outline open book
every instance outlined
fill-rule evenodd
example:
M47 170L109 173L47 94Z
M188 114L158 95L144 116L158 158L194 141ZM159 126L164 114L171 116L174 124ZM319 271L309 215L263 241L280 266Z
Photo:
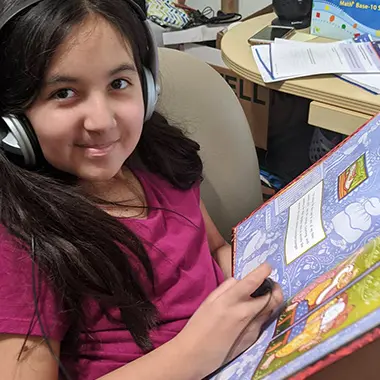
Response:
M343 357L380 338L380 241L380 113L274 197L234 228L234 274L236 278L241 278L266 260L272 265L273 271L271 277L283 287L286 307L279 318L266 328L256 343L216 375L216 380L229 379L278 380L288 378L303 379Z

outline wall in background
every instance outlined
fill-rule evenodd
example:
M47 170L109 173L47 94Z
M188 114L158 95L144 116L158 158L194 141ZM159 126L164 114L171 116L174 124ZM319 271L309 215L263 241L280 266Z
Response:
M243 17L245 17L267 6L272 3L272 0L239 0L239 13L241 13ZM186 0L186 4L193 8L201 10L208 6L212 7L216 11L221 8L221 0Z

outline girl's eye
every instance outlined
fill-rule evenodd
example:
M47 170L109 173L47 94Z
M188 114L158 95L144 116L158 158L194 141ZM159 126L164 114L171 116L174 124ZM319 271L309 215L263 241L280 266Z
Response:
M117 79L113 81L112 81L111 85L112 89L119 90L127 88L129 84L128 83L126 80L122 79Z
M55 98L61 100L72 98L75 94L73 90L67 89L63 89L58 91L52 96Z

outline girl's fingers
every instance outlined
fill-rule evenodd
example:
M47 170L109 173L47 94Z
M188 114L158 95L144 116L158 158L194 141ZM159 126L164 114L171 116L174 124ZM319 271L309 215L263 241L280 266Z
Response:
M237 281L237 280L231 277L232 278L229 278L222 283L212 292L209 295L204 302L205 303L212 302L214 301L227 291L229 289L236 285Z
M256 269L251 272L241 280L237 281L236 285L232 287L227 291L232 299L236 301L242 301L253 300L250 296L264 281L270 274L272 270L268 263L262 264Z

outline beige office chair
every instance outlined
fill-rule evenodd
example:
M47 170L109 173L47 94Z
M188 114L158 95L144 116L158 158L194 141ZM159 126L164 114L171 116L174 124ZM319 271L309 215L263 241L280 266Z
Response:
M249 125L243 110L237 98L232 90L220 75L210 66L187 54L176 50L165 48L159 48L161 92L157 109L172 122L186 130L191 138L197 141L201 146L201 154L204 164L204 181L201 187L201 195L209 213L225 239L230 240L232 227L262 203L259 173L257 157Z

